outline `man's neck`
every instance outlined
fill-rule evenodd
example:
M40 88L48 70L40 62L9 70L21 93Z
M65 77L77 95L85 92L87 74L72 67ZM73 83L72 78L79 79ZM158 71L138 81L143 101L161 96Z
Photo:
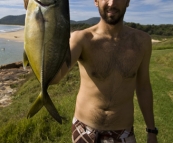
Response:
M121 21L118 23L114 25L113 25L106 23L102 18L98 24L99 28L99 33L100 33L113 37L111 38L116 38L120 37L124 29L123 21Z

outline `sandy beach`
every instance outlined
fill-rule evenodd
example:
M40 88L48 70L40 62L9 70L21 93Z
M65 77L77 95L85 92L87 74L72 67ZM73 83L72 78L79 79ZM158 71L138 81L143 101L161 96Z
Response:
M152 43L157 43L162 41L158 40L152 39Z
M0 38L11 40L18 42L23 42L24 40L24 29L20 30L12 32L0 33Z

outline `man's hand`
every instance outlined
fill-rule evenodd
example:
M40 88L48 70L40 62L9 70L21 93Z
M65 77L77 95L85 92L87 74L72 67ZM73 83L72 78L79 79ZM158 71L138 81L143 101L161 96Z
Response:
M27 11L27 5L28 7L29 0L24 0L24 6Z
M156 135L152 133L148 133L147 138L147 143L158 143L157 138L157 136Z

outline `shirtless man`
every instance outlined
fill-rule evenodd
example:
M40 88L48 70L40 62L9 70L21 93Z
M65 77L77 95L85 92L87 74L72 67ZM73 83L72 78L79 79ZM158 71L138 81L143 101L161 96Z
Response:
M95 0L95 4L98 8L101 16L101 19L99 23L87 29L73 32L71 36L70 43L72 61L72 65L78 62L80 73L80 80L81 78L80 88L77 97L72 130L73 128L73 133L72 138L74 143L94 143L98 142L117 143L121 142L132 143L136 143L133 131L134 111L133 99L135 90L137 95L138 101L145 120L147 129L151 129L147 135L147 143L157 143L157 139L156 137L157 131L155 127L153 111L153 98L149 75L149 65L151 53L151 39L149 35L141 31L133 29L124 25L123 24L123 20L126 9L129 5L130 0ZM53 82L56 83L68 72L68 67L64 64L61 70Z
M72 134L73 143L121 143L136 143L133 131L134 113L134 107L133 103L134 91L136 90L138 101L146 123L146 127L150 130L147 136L147 143L157 143L156 133L157 131L155 127L153 111L153 98L149 75L149 65L151 53L151 40L149 35L141 31L133 29L123 25L123 19L126 9L129 5L129 0L95 0L95 4L98 8L101 16L100 22L96 25L84 30L73 32L71 36L70 43L72 61L72 65L78 62L80 73L80 80L81 78L80 88L77 97L72 129L73 135ZM65 63L61 70L54 79L53 83L56 83L69 71ZM153 131L155 133L149 133Z
M134 91L136 90L138 101L146 123L146 127L150 130L147 136L147 143L157 143L157 137L156 139L157 130L155 127L153 111L153 98L149 75L149 65L151 53L151 39L149 35L141 31L133 29L124 25L123 24L123 19L126 9L129 5L130 0L95 0L95 4L98 8L101 16L100 22L96 25L84 30L73 32L70 40L70 44L72 59L72 66L78 61L81 82L79 91L77 97L72 130L73 133L72 138L74 143L95 143L99 142L114 143L124 142L129 143L136 143L133 131L134 113L134 107L133 103ZM68 71L67 66L64 64L61 70L53 82L57 83ZM155 133L149 133L153 131Z

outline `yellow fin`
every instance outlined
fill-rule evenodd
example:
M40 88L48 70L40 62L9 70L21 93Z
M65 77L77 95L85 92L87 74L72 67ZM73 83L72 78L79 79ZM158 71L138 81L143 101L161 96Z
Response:
M27 118L31 118L32 117L43 107L42 94L41 92L33 104L28 113Z
M44 95L44 96L43 95L41 92L33 104L31 108L28 113L27 118L31 118L32 117L44 106L45 106L47 110L54 119L61 124L62 124L62 119L55 107L48 94L49 93L45 92L43 93L48 95ZM43 99L43 97L47 97L45 98L47 99Z
M24 50L23 55L23 65L24 71L29 63L28 57L27 56Z

